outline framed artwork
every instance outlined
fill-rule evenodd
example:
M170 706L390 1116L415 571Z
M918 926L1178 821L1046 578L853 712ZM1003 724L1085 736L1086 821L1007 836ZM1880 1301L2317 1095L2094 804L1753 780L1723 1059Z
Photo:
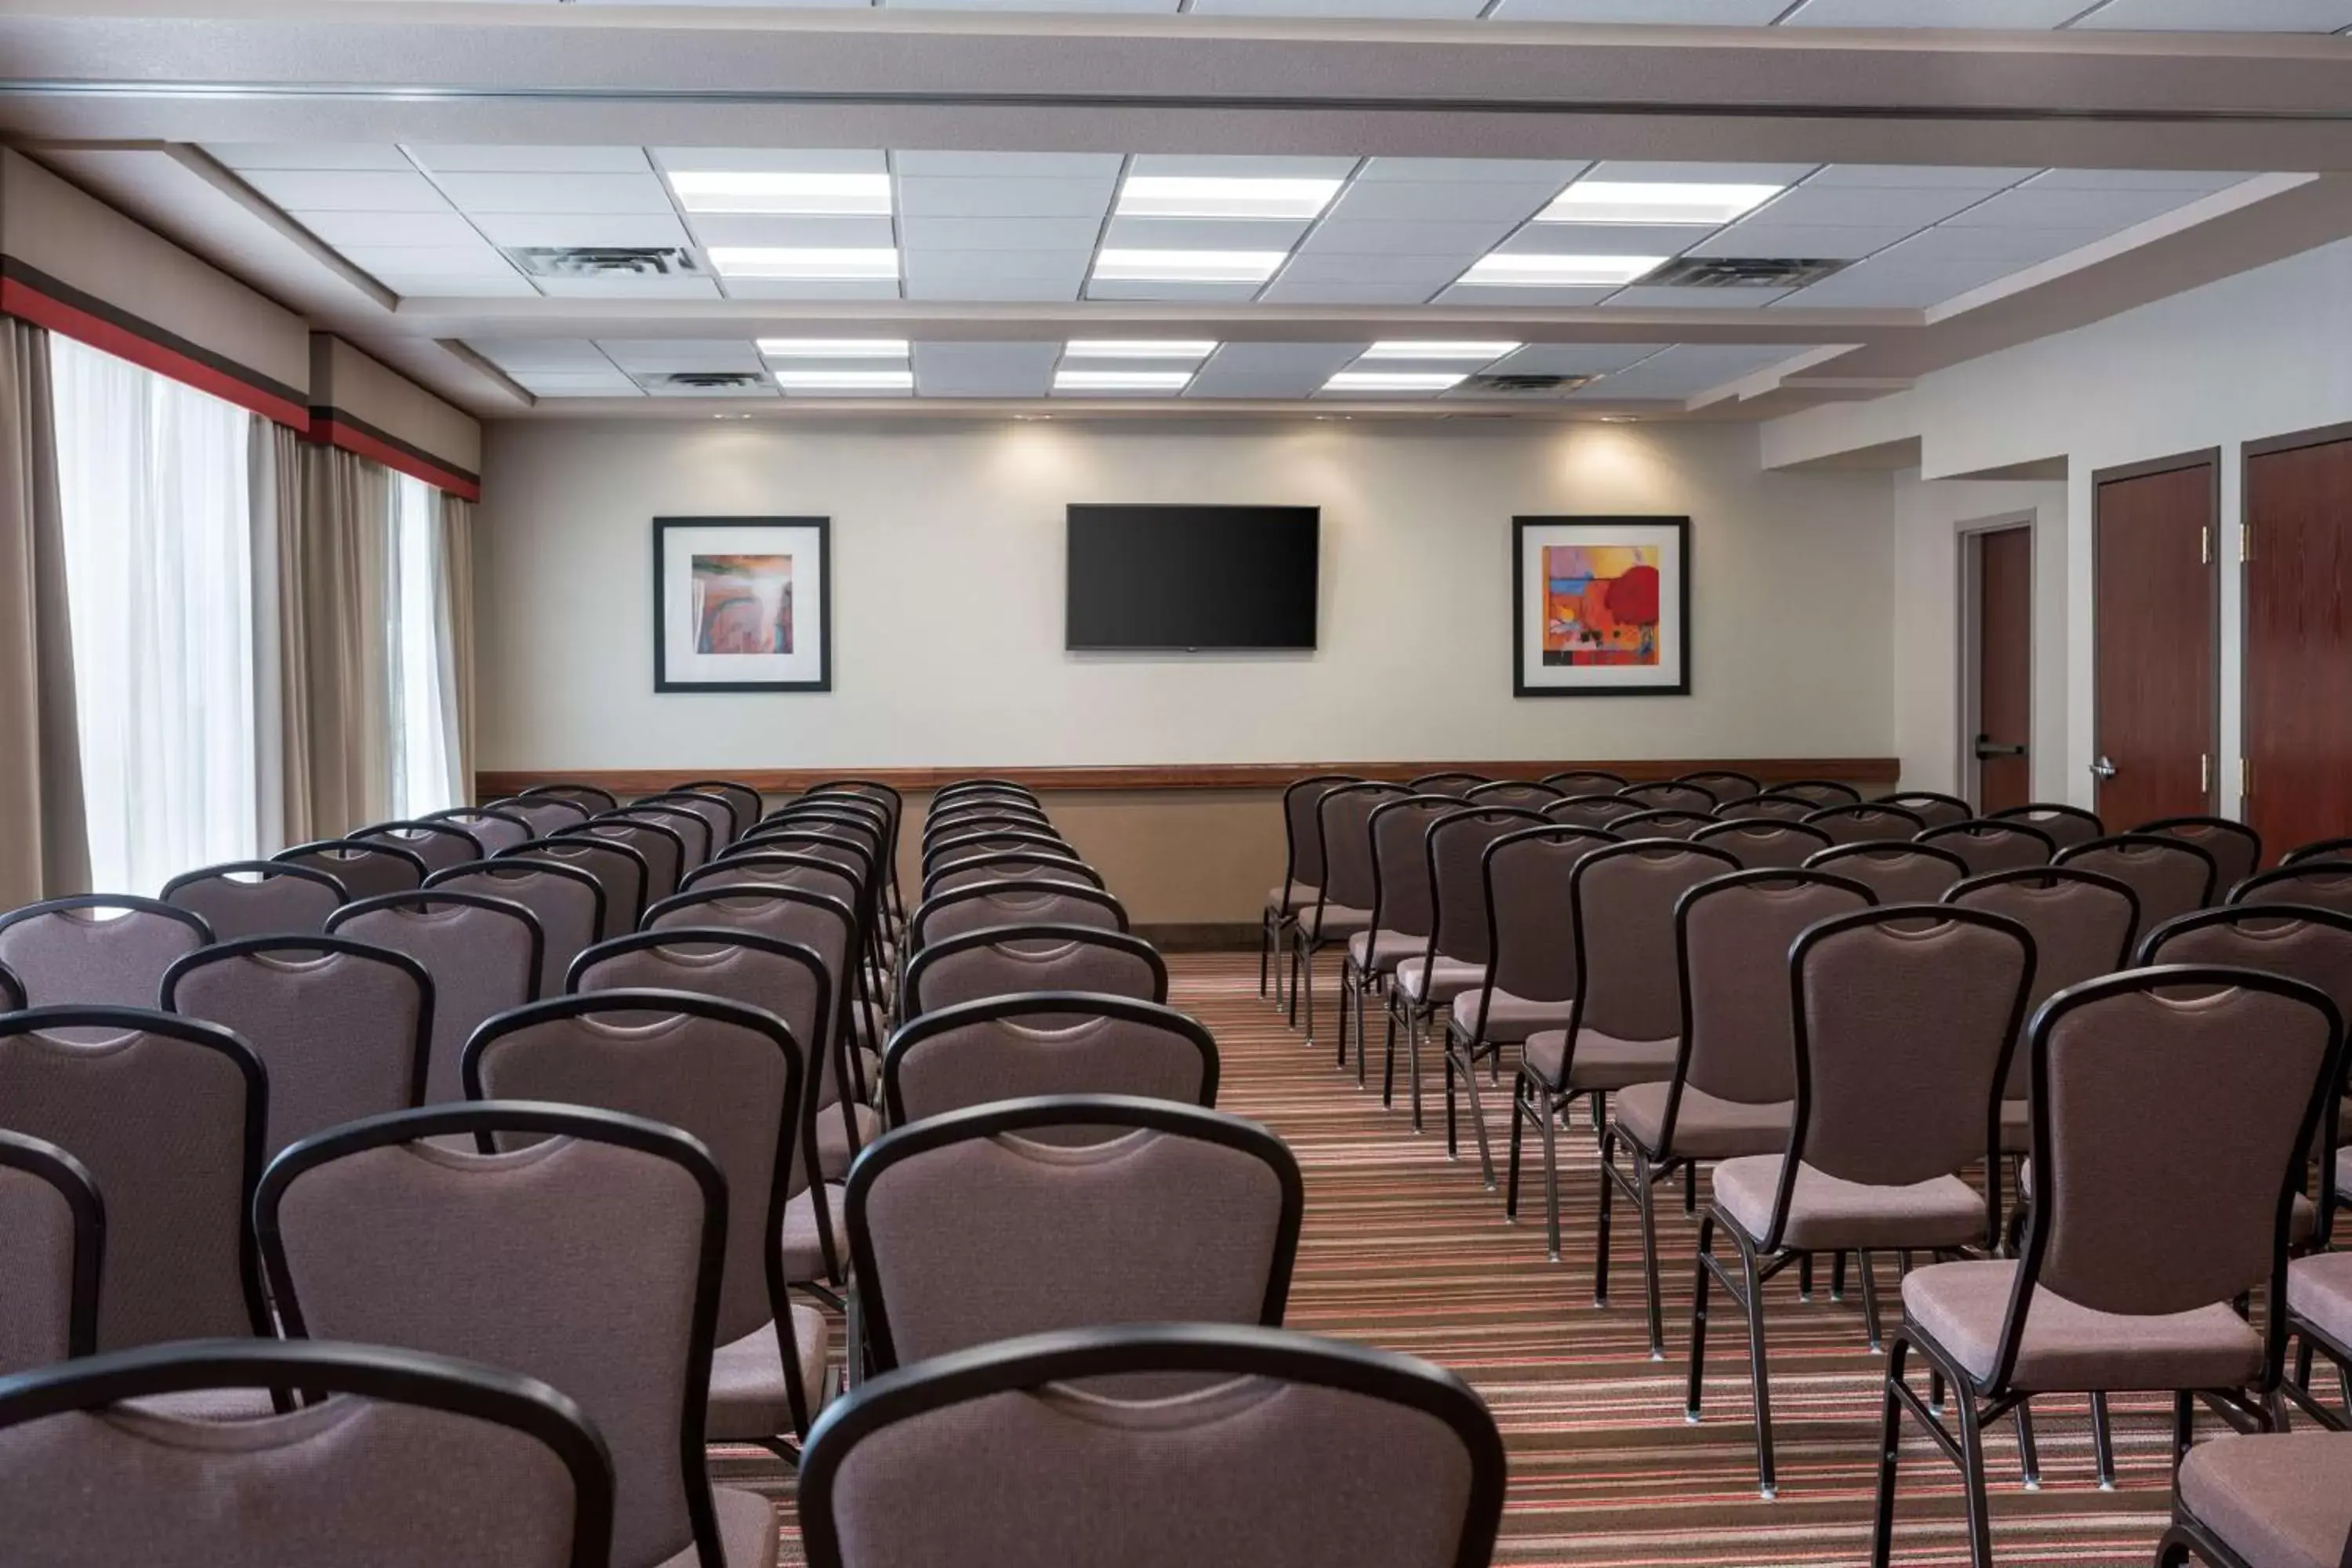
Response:
M656 691L823 691L830 689L829 519L819 517L715 517L654 519L655 688Z
M1688 695L1690 689L1690 577L1687 517L1638 516L1520 517L1514 520L1513 557L1515 696Z

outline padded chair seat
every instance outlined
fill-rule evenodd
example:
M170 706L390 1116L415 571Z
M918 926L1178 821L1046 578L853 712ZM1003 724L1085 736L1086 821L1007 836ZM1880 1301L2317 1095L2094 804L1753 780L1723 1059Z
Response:
M737 1489L714 1487L711 1493L725 1568L776 1568L779 1548L779 1531L773 1504L759 1494ZM663 1563L658 1568L698 1568L699 1556L691 1543L686 1550Z
M793 1432L787 1376L773 1321L713 1352L705 1436L711 1441L754 1441ZM825 1318L814 1307L795 1302L790 1307L798 1360L797 1369L812 1419L823 1409L827 1378L828 1331Z
M1622 1131L1652 1154L1714 1162L1747 1156L1778 1153L1787 1149L1793 1114L1794 1100L1753 1104L1720 1099L1685 1084L1677 1110L1671 1151L1662 1145L1669 1082L1653 1080L1620 1089L1613 1103L1613 1120Z
M822 1171L829 1180L838 1181L845 1178L853 1156L838 1105L822 1108L817 1113L817 1141ZM881 1131L879 1113L867 1105L855 1105L851 1109L858 1129L859 1149L871 1142Z
M820 1243L814 1193L805 1190L789 1201L782 1227L782 1248L785 1276L789 1283L807 1283L827 1279ZM849 1266L844 1222L845 1190L840 1184L828 1183L825 1188L827 1215L839 1264L845 1273Z
M2180 1313L2147 1317L2108 1313L2076 1304L2046 1289L2036 1289L2012 1379L2014 1385L2039 1393L2241 1387L2260 1375L2263 1348L2261 1334L2225 1302ZM1902 1298L1907 1321L1933 1339L1975 1378L1990 1375L2018 1264L2013 1259L1937 1264L1911 1271L1902 1281Z
M1540 1030L1528 1037L1523 1048L1523 1060L1549 1084L1573 1089L1612 1091L1671 1077L1679 1044L1675 1038L1650 1041L1627 1041L1589 1027L1580 1029L1569 1082L1561 1087L1560 1075L1569 1040L1565 1029Z
M1929 1249L1982 1241L1987 1227L1984 1198L1959 1177L1948 1175L1911 1185L1887 1186L1853 1183L1801 1164L1780 1241L1784 1247L1808 1250ZM1715 1202L1751 1237L1760 1240L1769 1229L1785 1154L1738 1157L1716 1165L1711 1177Z
M1489 1043L1519 1043L1540 1030L1566 1028L1573 1007L1573 1001L1539 1001L1520 997L1496 987L1486 999L1484 1039ZM1482 987L1456 996L1452 1005L1452 1016L1456 1031L1467 1039L1478 1026Z
M1425 934L1418 936L1390 931L1372 931L1368 930L1357 931L1349 937L1347 950L1349 958L1360 971L1380 973L1392 973L1401 963L1425 951L1428 940Z
M2307 1430L2283 1436L2224 1436L2194 1445L2184 1458L2178 1475L2179 1492L2184 1507L2252 1568L2339 1568L2352 1527L2352 1433Z
M1329 941L1343 938L1357 931L1370 929L1372 918L1371 910L1332 904L1318 907L1311 904L1295 912L1295 923L1313 941Z
M1287 907L1294 912L1312 906L1319 892L1319 888L1301 882L1295 882L1290 885ZM1284 888L1277 886L1268 891L1264 903L1269 912L1280 912L1285 907Z
M2340 1343L2352 1343L2352 1252L2331 1252L2294 1259L2289 1266L2287 1300L2290 1310Z
M1395 972L1397 987L1414 1003L1430 1002L1448 1004L1465 991L1484 984L1485 965L1438 956L1433 984L1428 974L1428 960L1419 957L1408 959L1399 964Z

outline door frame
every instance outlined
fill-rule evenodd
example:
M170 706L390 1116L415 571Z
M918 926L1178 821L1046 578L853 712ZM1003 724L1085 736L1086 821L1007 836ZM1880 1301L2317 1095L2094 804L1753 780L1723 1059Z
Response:
M2102 753L2098 743L2101 731L2097 673L2101 641L2098 623L2100 567L2099 496L2104 484L2210 466L2209 513L2212 519L2208 564L2210 620L2213 627L2211 717L2207 752L2213 763L2206 781L2204 810L2214 812L2221 792L2224 649L2221 638L2222 603L2221 561L2222 447L2216 446L2092 470L2090 534L2092 570L2088 609L2092 632L2091 752L2094 763ZM2096 811L2100 782L2095 777L2090 795Z
M2234 792L2240 820L2251 820L2251 769L2252 734L2245 721L2251 688L2251 637L2249 565L2252 521L2248 507L2250 468L2253 458L2311 447L2352 441L2352 421L2298 430L2241 444L2238 450L2238 495L2239 499L2237 597L2238 618L2237 679L2240 773Z
M2037 510L2028 509L1961 521L1956 525L1956 544L1958 551L1958 689L1956 778L1961 786L1955 791L1981 811L1980 764L1973 751L1980 713L1981 549L1986 535L2022 529L2028 539L2027 692L2029 780L2039 756L2033 737L2037 719L2034 626L2041 590ZM2029 795L2038 796L2029 784Z

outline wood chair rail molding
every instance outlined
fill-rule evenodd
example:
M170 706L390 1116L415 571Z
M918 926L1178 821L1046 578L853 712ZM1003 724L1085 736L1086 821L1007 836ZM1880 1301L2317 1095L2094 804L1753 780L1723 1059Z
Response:
M627 797L656 793L694 779L729 778L769 794L791 794L835 778L873 778L909 794L924 793L971 776L1004 777L1042 791L1278 790L1297 779L1318 773L1345 773L1368 779L1402 781L1440 772L1469 772L1497 779L1533 779L1572 769L1599 768L1637 782L1662 780L1706 770L1737 770L1771 784L1819 779L1892 789L1900 780L1900 763L1895 758L1712 759L1226 763L1034 767L978 764L954 767L859 767L764 769L709 766L619 770L496 770L476 774L477 798L498 799L539 784L583 782Z

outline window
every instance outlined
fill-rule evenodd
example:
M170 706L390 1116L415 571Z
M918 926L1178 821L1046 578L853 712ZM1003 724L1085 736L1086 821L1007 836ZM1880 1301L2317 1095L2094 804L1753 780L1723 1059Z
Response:
M452 655L450 594L439 491L417 479L395 474L394 482L386 663L392 684L392 800L394 816L409 819L461 804L467 799L457 773L456 675Z
M152 895L171 877L195 865L255 856L260 846L254 639L254 551L248 492L248 414L238 407L58 335L51 337L55 417L84 790L95 887Z

